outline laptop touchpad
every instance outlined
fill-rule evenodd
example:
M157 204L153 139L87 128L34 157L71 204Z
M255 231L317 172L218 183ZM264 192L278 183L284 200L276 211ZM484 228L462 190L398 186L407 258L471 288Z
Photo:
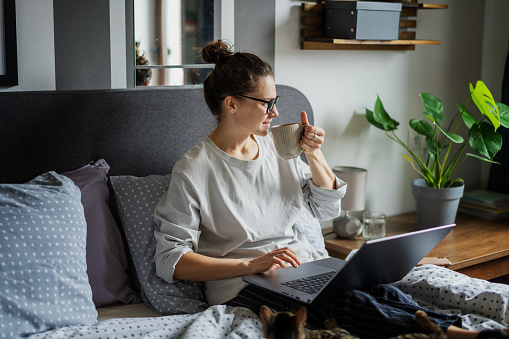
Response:
M315 261L312 263L316 264L335 270L340 270L345 266L347 262L344 260L331 257L332 258L328 258Z

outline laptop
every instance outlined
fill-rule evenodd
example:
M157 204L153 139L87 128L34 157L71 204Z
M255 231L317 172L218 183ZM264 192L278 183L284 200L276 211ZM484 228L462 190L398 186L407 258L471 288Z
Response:
M395 282L401 279L415 266L454 228L456 224L452 224L366 241L359 249L351 259L347 261L335 258L328 258L305 263L296 268L292 267L287 267L262 273L243 276L245 282L258 286L308 304L332 298L341 293L356 289L365 290L378 284Z

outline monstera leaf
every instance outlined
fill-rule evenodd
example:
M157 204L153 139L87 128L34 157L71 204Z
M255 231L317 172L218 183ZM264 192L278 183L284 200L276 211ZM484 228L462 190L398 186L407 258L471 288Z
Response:
M494 130L493 126L486 122L482 122L482 123L475 125L470 129L469 136L469 143L472 148L480 154L484 156L485 158L474 156L483 160L488 160L492 162L495 155L501 149L502 143L502 136ZM473 154L468 154L471 156Z
M380 129L387 131L391 131L396 130L399 124L396 120L392 119L386 111L378 95L376 100L374 110L372 111L366 109L366 116L368 121L374 126Z
M472 98L474 102L479 109L483 115L487 117L493 125L496 131L500 126L500 114L498 110L497 105L490 92L486 86L482 81L478 81L475 88L470 83L470 90Z
M421 93L420 96L423 102L423 106L427 114L425 114L430 120L434 122L437 120L442 121L444 120L444 115L441 113L444 111L444 107L441 101L434 95L430 93Z

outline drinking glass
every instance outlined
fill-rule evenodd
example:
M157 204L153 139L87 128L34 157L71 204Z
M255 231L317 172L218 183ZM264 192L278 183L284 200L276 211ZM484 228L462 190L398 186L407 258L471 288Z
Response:
M375 211L367 211L363 213L363 237L367 240L375 239L385 237L386 233L386 216L384 213Z

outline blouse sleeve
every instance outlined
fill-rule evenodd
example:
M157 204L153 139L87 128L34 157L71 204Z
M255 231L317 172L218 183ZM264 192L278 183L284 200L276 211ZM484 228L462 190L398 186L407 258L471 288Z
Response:
M344 196L346 192L347 184L335 176L336 184L336 189L328 189L317 186L313 183L312 178L311 171L308 165L298 157L295 161L297 167L297 171L301 177L301 183L304 199L304 205L313 215L317 220L329 220L338 217L341 211L341 200Z
M197 251L200 233L199 228L200 217L199 210L199 202L193 189L189 183L177 173L174 172L168 189L161 198L159 203L154 210L154 218L156 226L154 233L156 241L156 250L154 259L156 266L156 272L159 277L170 283L174 282L173 276L176 264L180 259L182 255L190 251Z

